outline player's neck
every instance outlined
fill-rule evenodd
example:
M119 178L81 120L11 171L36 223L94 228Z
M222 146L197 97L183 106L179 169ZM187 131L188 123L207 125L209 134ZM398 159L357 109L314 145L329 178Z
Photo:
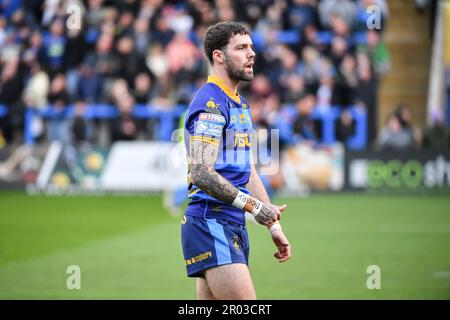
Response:
M237 89L239 82L240 81L234 81L229 78L225 70L214 70L211 75L217 77L221 79L231 92L237 95L238 94Z

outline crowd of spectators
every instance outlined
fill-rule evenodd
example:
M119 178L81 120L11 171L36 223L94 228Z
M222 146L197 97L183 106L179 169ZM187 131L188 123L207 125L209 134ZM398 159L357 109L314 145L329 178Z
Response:
M135 105L147 105L153 109L169 110L177 105L187 105L195 92L204 82L208 73L208 63L203 54L202 41L206 28L215 22L231 20L246 22L252 31L257 55L254 80L241 86L240 91L250 102L259 127L272 128L287 126L293 130L282 143L288 144L304 140L321 142L320 123L310 118L315 109L325 112L333 106L338 106L341 112L336 121L336 139L344 141L354 133L354 122L348 108L356 105L368 114L368 143L376 140L377 94L379 78L389 70L389 53L383 42L383 31L389 16L386 0L192 0L182 1L142 0L96 0L78 1L56 0L0 0L0 101L7 109L7 115L0 118L0 135L8 144L23 141L24 114L27 109L43 110L51 105L59 115L47 121L36 118L32 126L32 134L41 141L59 140L68 143L88 141L96 143L101 121L89 121L82 117L88 105L113 104L120 115L107 124L110 141L141 139L155 139L155 119L137 119L131 114ZM375 4L380 10L382 28L372 30L367 28L368 7ZM69 14L66 7L73 3L81 9L81 28L68 28ZM74 117L66 117L64 110L74 105Z

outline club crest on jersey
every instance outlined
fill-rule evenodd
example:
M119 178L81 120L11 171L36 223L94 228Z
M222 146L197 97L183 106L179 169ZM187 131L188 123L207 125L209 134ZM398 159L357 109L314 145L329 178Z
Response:
M215 103L213 98L209 98L211 99L206 103L206 107L209 109L218 109L218 108L220 104L217 104Z

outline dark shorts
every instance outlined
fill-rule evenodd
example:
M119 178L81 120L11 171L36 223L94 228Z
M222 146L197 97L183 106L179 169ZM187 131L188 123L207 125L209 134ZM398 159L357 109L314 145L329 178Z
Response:
M185 215L182 220L181 233L182 248L188 277L203 277L204 270L217 266L234 263L242 263L248 265L249 249L249 244L247 231L245 225L238 224L233 222L221 219L206 219L201 217L189 216Z

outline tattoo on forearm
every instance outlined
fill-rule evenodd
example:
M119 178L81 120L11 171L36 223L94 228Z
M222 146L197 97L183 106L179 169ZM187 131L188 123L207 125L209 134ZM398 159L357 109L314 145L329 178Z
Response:
M239 192L239 190L214 170L214 165L217 158L218 150L218 146L208 143L200 141L190 141L190 158L189 171L191 181L197 186L209 195L225 203L230 204L233 202Z
M270 205L264 204L262 208L260 213L255 217L255 219L258 223L263 225L267 225L277 220L278 218L278 213L274 207Z

